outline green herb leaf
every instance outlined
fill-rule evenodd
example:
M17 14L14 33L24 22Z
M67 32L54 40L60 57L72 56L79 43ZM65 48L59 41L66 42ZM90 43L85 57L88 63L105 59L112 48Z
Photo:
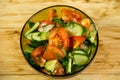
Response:
M65 25L64 20L63 22L62 18L54 18L52 21L56 23L56 24L64 27Z
M35 23L30 21L28 21L29 27L32 28Z

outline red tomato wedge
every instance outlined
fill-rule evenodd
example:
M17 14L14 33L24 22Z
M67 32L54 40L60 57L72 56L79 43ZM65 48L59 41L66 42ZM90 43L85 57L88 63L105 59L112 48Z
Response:
M42 57L43 58L46 60L53 60L57 59L65 57L64 56L64 55L60 49L52 45L48 45Z
M45 60L42 58L41 57L44 53L43 49L44 51L44 46L41 46L39 47L34 50L33 50L32 54L31 54L35 62L41 66L42 67L46 61L47 60Z
M67 50L69 48L70 40L69 42L69 37L67 32L62 26L59 30L58 34L62 39L63 44L63 48L65 48Z
M53 9L49 11L48 16L48 20L51 21L52 21L53 18L57 17L56 10Z
M73 21L76 22L80 23L81 19L82 19L82 15L80 13L67 9L62 9L62 19L67 22Z
M63 27L57 27L52 30L51 31L49 38L49 44L53 45L59 48L61 47L67 50L69 48L70 40L69 42L69 37L66 31Z
M82 43L85 41L86 37L82 36L73 36L71 37L70 38L70 47L76 48L77 47Z
M39 47L34 50L33 49L32 56L35 57L43 55L44 51L43 53L44 46L41 46Z
M61 63L59 62L58 61L55 65L55 69L53 73L55 75L65 75L65 71Z

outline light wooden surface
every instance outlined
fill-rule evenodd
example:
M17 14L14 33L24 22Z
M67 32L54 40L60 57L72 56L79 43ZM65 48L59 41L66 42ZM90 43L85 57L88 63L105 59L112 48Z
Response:
M120 80L120 0L0 0L0 80L59 80L63 79L64 80ZM86 13L93 19L96 24L99 31L99 48L97 52L97 54L91 64L84 70L78 74L74 76L70 77L59 78L47 76L44 75L35 70L28 64L23 55L20 48L20 40L19 42L20 37L20 33L25 22L30 16L39 10L51 5L55 5L57 4L64 4L73 6L82 10Z

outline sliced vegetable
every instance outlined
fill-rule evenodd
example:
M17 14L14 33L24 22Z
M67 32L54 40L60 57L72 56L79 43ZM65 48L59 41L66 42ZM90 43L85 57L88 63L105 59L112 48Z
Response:
M70 37L70 43L71 47L76 48L82 43L84 42L86 38L84 37L86 36L74 36Z
M41 32L39 35L42 41L43 40L47 40L49 36L49 32Z
M70 22L66 24L65 28L67 31L70 37L71 36L82 36L82 35L84 31L82 26L78 24L73 22Z
M52 45L48 45L42 57L47 60L54 60L59 59L64 57L64 55L60 49Z
M48 20L51 21L52 21L53 18L57 17L56 11L57 10L53 9L49 11L48 14Z
M43 55L44 51L44 46L41 46L33 50L32 54L31 54L33 58L35 58Z
M71 22L71 21L80 23L80 22L82 18L81 14L75 11L73 11L69 9L62 9L61 13L62 11L62 19L67 22Z
M61 64L57 61L55 65L55 69L53 73L55 75L65 75L65 71L62 65L63 64Z
M45 69L51 72L53 72L55 68L55 66L57 62L57 60L50 60L48 61L47 61L44 67L45 67Z
M43 55L44 51L44 46L41 46L39 47L34 50L33 50L32 54L31 54L35 62L41 66L42 67L43 67L46 61L46 60L41 57Z
M38 31L43 31L44 29L46 33L46 29L48 30L52 29L51 28L54 24L55 23L48 20L42 20L38 28ZM50 29L49 27L50 25ZM49 25L49 26L48 27L48 25ZM47 29L47 28L48 28L49 29Z
M39 33L40 32L36 32L31 34L32 39L37 41L41 41L41 39L39 35L38 37Z
M70 57L68 60L68 65L66 67L66 73L69 74L71 73L72 65L72 59Z
M90 27L90 20L88 19L84 19L81 21L81 25L82 25L87 29L91 28Z
M28 30L25 34L25 37L27 37L29 33L33 32L36 28L37 30L37 26L38 27L40 23L38 22L36 22L33 27Z
M80 65L84 65L88 63L89 58L87 56L76 53L75 55L74 53L74 57L73 64Z
M47 32L51 30L54 26L53 24L48 24L50 25L46 25L40 28L39 31L42 32Z
M74 54L78 53L76 54L81 54L85 55L88 54L84 51L79 49L75 50L73 50L72 53Z
M96 32L97 34L96 30L92 30L94 31L90 31L88 39L89 39L91 43L95 43L94 42L96 36Z
M49 44L53 45L59 48L64 48L66 51L69 47L69 37L65 29L61 27L57 27L55 28L52 30L51 30L49 38Z
M49 32L34 32L36 33L32 33L32 39L38 41L47 40L49 35Z
M32 40L32 33L29 33L26 37L27 39Z
M62 39L63 44L63 48L67 50L69 47L69 37L66 30L65 29L61 27L58 32L58 34Z

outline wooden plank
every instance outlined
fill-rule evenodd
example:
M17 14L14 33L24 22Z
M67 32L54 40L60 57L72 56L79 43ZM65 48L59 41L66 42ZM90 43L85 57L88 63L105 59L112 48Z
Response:
M120 49L120 36L119 31L120 33L120 27L99 27L99 35L100 39L99 48L96 56L94 60L82 73L83 74L99 73L106 74L120 74L120 58L119 60L120 54L119 55ZM0 49L0 55L1 53L0 60L0 64L1 62L0 69L0 74L39 74L39 72L38 72L29 66L29 65L24 58L24 57L21 51L20 46L19 40L20 38L20 34L21 28L19 27L17 28L0 28L0 45L2 45L2 47ZM112 34L114 35L111 35Z
M120 1L118 0L0 0L0 56L0 80L29 80L62 80L60 79L69 80L67 79L72 80L74 79L79 80L120 80L120 53L119 55L120 49L120 24L119 26L120 18ZM82 10L90 16L95 22L98 28L99 32L99 46L98 51L93 61L92 62L86 69L74 76L62 78L58 78L42 75L44 74L40 73L31 67L24 58L24 57L20 48L20 40L19 42L20 37L20 33L23 26L26 20L33 14L43 8L53 5L59 5L61 4L66 5L70 5L77 8Z
M19 4L11 3L12 4L6 3L1 3L0 6L0 27L9 27L9 25L13 27L23 27L24 24L28 18L41 9L46 8L44 7L50 6L54 4L63 4L63 5L65 4L70 5L82 10L90 16L95 22L98 26L110 26L108 25L116 26L120 26L119 24L120 20L120 8L119 3L95 3L97 4L91 3L83 3L79 4L78 2L72 2L74 3L70 2L66 3L62 2L61 3L53 2L48 2L46 3L17 3Z
M92 3L98 3L111 2L119 2L119 0L0 0L1 3L29 3L27 2L32 3L46 2L80 2L89 3L87 2Z
M63 80L61 79L66 80L120 80L120 76L116 75L109 75L95 74L90 75L86 74L84 75L78 74L80 75L76 75L67 77L53 77L42 75L0 75L0 80L22 80L20 79L25 80Z

